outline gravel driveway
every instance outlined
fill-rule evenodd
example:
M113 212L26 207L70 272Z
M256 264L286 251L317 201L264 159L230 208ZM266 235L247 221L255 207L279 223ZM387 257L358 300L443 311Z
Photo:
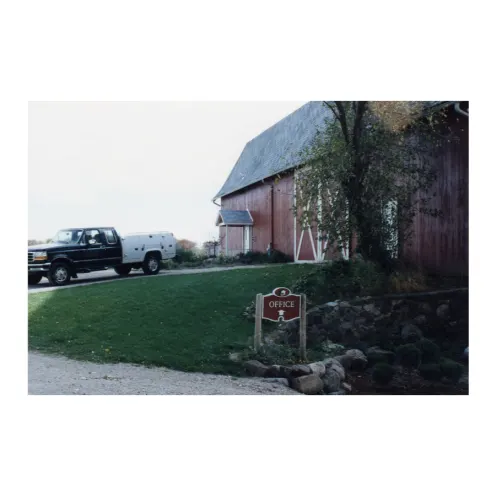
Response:
M227 376L180 372L163 368L151 368L126 364L101 364L71 360L63 357L46 355L29 351L28 393L36 395L65 395L69 394L84 395L160 395L276 395L299 394L276 379L238 378Z

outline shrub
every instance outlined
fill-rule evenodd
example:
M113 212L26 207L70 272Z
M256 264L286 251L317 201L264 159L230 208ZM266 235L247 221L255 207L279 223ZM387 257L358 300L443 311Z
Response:
M421 353L419 349L413 344L406 344L398 347L396 351L396 355L399 363L403 366L409 368L416 368L419 366L421 358Z
M391 292L406 292L404 293L426 290L428 286L425 275L418 271L411 270L407 271L395 272L388 277L388 287Z
M192 262L196 260L198 258L195 252L191 250L187 249L185 249L179 245L177 245L176 248L176 255L175 260L180 264L187 262Z
M163 260L161 264L163 269L168 270L176 269L178 267L178 263L174 260L173 259L169 259L167 260Z
M427 339L421 339L414 345L419 349L421 353L421 362L425 364L430 363L438 363L441 355L441 351L438 345L432 341Z
M358 259L350 261L343 260L326 263L317 267L312 271L299 279L295 285L295 292L300 292L304 293L316 304L334 300L338 298L345 298L366 293L371 294L379 292L384 287L385 276L379 267L372 263Z
M372 373L372 377L375 382L380 385L384 386L390 383L394 376L395 371L393 366L387 363L377 363L373 368Z
M280 251L275 249L272 249L268 258L268 262L271 263L288 263L292 261L291 257Z
M449 359L444 359L441 363L441 370L442 376L450 380L454 383L458 382L464 371L463 365L459 363Z
M252 348L244 350L241 354L242 361L253 360L258 360L266 365L279 365L283 364L285 365L299 363L298 350L285 345L272 344L270 345L265 345L257 352Z
M235 257L229 256L223 255L225 254L220 254L218 258L217 259L217 263L220 265L231 265L237 262L239 259Z
M238 257L239 261L244 264L260 264L268 262L268 256L262 252L252 251L247 251L249 252L239 254Z
M254 264L277 263L287 263L291 261L291 258L287 255L275 249L270 251L270 255L266 253L254 251L250 251L246 253L242 253L238 255L238 259L241 263L246 264Z
M437 381L441 379L442 375L441 366L437 363L426 363L419 366L419 373L424 379L432 381Z

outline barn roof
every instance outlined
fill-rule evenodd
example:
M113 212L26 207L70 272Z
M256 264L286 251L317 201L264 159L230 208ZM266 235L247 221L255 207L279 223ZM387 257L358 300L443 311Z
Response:
M333 118L331 111L320 100L307 103L263 132L247 143L233 169L222 187L213 200L220 198L274 175L301 165L301 153L310 145L318 130L324 127L327 119ZM442 108L455 102L439 101L428 101L425 110Z
M253 220L251 215L248 210L220 210L218 216L217 221L217 225L222 224L233 226L249 226L253 225Z
M311 142L317 131L332 114L321 102L309 102L298 109L247 143L234 167L220 191L216 194L215 198L219 198L283 171L297 166L300 162L299 155Z

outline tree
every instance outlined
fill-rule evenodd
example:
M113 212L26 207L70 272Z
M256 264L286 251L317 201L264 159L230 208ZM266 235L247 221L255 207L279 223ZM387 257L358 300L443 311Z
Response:
M181 239L177 241L177 243L181 248L181 249L190 251L194 249L197 245L197 243L187 239Z
M439 216L439 212L427 208L429 197L428 192L436 176L432 167L432 158L444 139L439 130L439 124L446 118L443 111L426 114L424 102L403 102L333 101L323 103L329 111L329 119L307 149L302 152L300 162L306 165L298 171L295 211L303 211L301 222L306 226L314 222L327 239L327 247L351 247L351 238L354 233L358 235L359 250L363 256L386 267L398 251L400 239L397 229L401 228L401 238L405 241L411 234L411 227L415 215L420 211Z

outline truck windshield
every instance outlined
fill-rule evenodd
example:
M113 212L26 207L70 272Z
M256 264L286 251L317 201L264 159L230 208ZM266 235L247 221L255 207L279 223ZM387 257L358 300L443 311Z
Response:
M71 244L77 244L80 240L84 230L60 230L55 236L52 241L56 243Z

